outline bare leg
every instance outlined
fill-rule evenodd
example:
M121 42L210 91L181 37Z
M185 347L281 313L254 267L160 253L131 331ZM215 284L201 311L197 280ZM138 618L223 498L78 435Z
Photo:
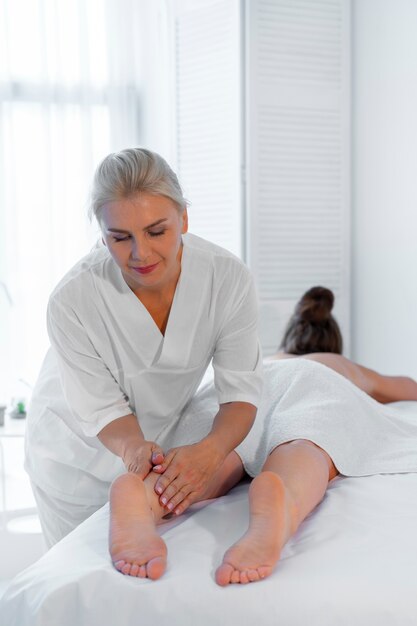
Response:
M160 506L158 497L154 490L154 485L160 475L151 473L144 481L131 472L120 476L113 482L110 491L110 523L109 550L115 567L124 574L155 579L160 578L165 571L167 550L163 540L156 531L155 525L167 514L167 510ZM240 458L236 453L232 452L214 477L202 499L214 498L225 494L245 475Z
M250 521L248 530L243 537L226 552L222 564L216 572L216 582L222 586L231 583L244 583L257 581L270 575L279 559L282 548L308 514L312 511L323 498L330 480L335 477L338 473L329 456L320 448L311 442L304 440L297 440L277 447L269 456L261 473L252 481L249 492L250 514Z
M164 573L166 566L166 545L155 529L155 525L166 513L159 505L157 496L153 491L152 477L156 482L157 476L151 475L144 481L133 473L127 473L120 476L112 483L110 491L110 519L109 548L114 566L124 574L155 579L159 578Z
M206 491L202 496L201 500L211 499L223 496L242 480L247 475L244 470L242 462L239 456L236 452L232 451L227 457L218 472L214 476Z

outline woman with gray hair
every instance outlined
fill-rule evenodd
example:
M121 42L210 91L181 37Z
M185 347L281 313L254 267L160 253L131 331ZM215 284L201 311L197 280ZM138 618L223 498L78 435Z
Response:
M252 426L261 390L261 360L257 331L257 303L252 277L243 263L232 254L188 232L187 206L176 176L162 157L146 149L126 149L103 159L94 177L90 215L96 217L102 231L102 242L70 270L54 290L49 301L47 319L51 347L42 367L29 410L26 446L26 468L30 476L47 545L53 545L106 502L111 481L127 471L145 480L153 467L165 462L164 476L152 473L153 487L164 510L179 513L203 495L231 452L240 444ZM194 411L196 391L211 360L213 365L218 405L217 414L209 416L211 427L203 438L191 420L186 440L166 457L163 452L171 447L175 430L185 414ZM159 566L147 572L150 577L160 576Z
M158 579L166 568L166 546L154 527L168 513L181 514L191 503L224 494L247 473L254 478L249 489L249 531L227 551L215 574L218 585L254 582L270 575L287 540L322 499L331 480L339 474L348 476L417 471L415 422L370 398L374 390L362 385L356 374L358 366L327 350L341 351L337 340L334 347L310 329L298 322L306 315L304 298L289 325L282 347L285 352L265 364L265 379L261 397L261 362L257 336L256 301L251 275L242 263L227 251L186 233L188 226L186 204L175 176L160 156L139 148L108 156L97 170L93 193L92 211L100 224L104 245L95 249L68 273L53 292L48 306L48 327L52 345L39 376L29 415L26 464L31 478L45 536L50 546L107 501L110 486L110 552L115 568L126 575ZM388 393L385 376L383 402L400 398L417 399L417 383L404 377L396 378ZM214 382L197 390L209 362L213 362ZM304 322L312 322L310 309Z

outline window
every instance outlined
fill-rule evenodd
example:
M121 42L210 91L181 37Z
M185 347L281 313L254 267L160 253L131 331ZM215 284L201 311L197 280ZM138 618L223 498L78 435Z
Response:
M108 152L139 144L141 139L141 64L140 33L143 26L144 1L78 0L0 0L0 331L1 351L0 374L0 402L9 402L20 379L33 386L48 343L45 314L49 293L65 272L90 249L97 236L96 230L88 224L86 215L89 186L94 168Z

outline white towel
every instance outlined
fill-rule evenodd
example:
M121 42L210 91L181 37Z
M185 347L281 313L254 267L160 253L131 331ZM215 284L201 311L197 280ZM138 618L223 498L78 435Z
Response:
M322 364L302 358L264 362L264 385L261 402L255 422L249 434L237 450L249 475L254 476L260 472L269 453L280 444L297 439L311 440L327 452L342 475L351 476L362 476L387 473L417 472L417 401L415 414L406 416L395 404L385 405L378 403L348 380ZM197 441L208 433L218 407L213 386L209 383L194 398L187 411L165 443L174 446Z

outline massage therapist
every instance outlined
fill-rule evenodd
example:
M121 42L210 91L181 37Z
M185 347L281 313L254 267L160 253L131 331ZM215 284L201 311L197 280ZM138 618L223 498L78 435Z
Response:
M115 477L129 470L144 478L163 459L176 426L194 397L207 367L212 361L219 408L208 435L197 442L190 428L189 439L179 448L155 487L160 495L169 487L170 497L176 492L179 513L200 496L229 453L243 440L254 422L261 391L261 359L257 331L257 303L252 277L243 263L226 250L188 233L187 205L175 174L159 155L139 147L108 155L98 167L94 178L90 211L100 225L103 240L67 273L54 290L49 300L47 320L51 345L41 369L28 414L25 465L30 477L47 546L51 546L108 501L108 488Z

